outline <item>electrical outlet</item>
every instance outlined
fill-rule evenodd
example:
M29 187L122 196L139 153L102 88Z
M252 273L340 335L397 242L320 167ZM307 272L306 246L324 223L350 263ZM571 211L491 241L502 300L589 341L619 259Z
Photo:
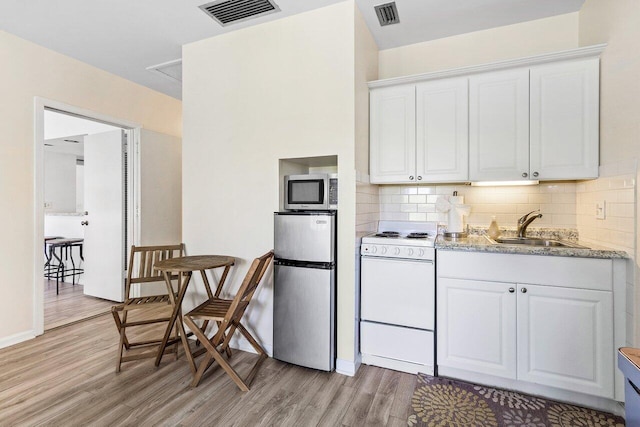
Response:
M598 219L604 220L606 215L606 201L604 200L600 200L596 202L595 207L595 218Z

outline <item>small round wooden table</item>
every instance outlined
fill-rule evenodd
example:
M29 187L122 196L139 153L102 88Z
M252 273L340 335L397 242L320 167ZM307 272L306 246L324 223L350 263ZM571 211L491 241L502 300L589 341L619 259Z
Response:
M174 325L175 323L193 373L196 373L196 366L190 351L181 315L181 306L193 272L200 271L208 297L219 296L230 269L235 263L235 257L220 255L198 255L173 258L159 261L155 264L154 268L162 272L167 286L170 300L173 307L173 311L155 361L155 365L159 366ZM206 274L206 270L214 269L224 267L222 275L218 282L215 295L212 291ZM171 277L178 274L178 285L177 294L174 294Z

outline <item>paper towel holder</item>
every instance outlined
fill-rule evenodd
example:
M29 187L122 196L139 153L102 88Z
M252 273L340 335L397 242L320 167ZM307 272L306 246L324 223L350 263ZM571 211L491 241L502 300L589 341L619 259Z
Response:
M458 239L465 238L469 235L468 234L467 232L444 232L444 235L445 239L449 239L453 240Z
M444 232L443 234L444 238L453 240L458 239L465 238L468 236L469 224L466 224L466 231L462 232Z
M466 231L454 232L444 231L443 235L445 239L453 240L461 238L466 238L468 235L469 228L469 224L466 225ZM453 197L457 197L458 195L458 191L453 191Z

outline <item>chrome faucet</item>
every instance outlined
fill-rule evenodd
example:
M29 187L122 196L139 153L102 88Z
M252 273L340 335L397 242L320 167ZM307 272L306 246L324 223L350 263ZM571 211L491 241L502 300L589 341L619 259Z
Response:
M542 217L544 215L539 214L529 217L532 214L536 212L540 212L540 209L528 213L524 215L518 219L517 230L519 238L526 238L526 233L527 227L535 220Z

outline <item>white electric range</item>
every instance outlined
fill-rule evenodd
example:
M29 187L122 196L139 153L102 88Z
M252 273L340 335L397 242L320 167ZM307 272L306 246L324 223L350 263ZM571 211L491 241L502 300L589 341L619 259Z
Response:
M427 248L433 248L437 231L437 223L433 222L389 221L379 221L378 232L363 237L361 248L361 255L366 256L374 256L423 260L433 259L432 251Z
M435 328L435 253L434 244L437 231L437 222L379 221L377 233L363 237L361 248L361 350L363 363L412 373L421 372L434 374Z

